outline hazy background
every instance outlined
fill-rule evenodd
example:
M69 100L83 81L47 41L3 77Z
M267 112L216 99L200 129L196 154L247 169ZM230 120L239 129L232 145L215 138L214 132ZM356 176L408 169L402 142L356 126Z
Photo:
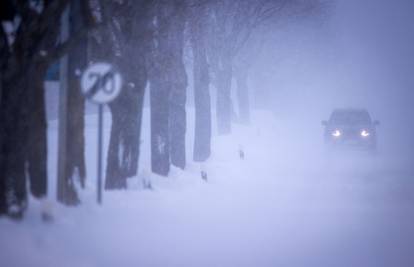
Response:
M336 0L319 14L281 18L277 24L269 23L258 29L245 52L251 61L249 83L254 109L250 126L235 124L233 135L219 137L214 129L211 160L204 164L192 163L184 170L174 169L168 178L150 174L150 116L148 107L144 111L139 175L128 180L128 190L105 191L103 207L96 205L96 107L88 106L85 129L88 176L86 190L81 192L82 205L75 209L56 204L49 207L55 216L53 223L46 224L40 220L41 203L33 199L25 220L18 224L7 220L0 220L0 265L17 266L222 266L355 267L413 267L414 225L414 175L414 126L414 0ZM375 157L360 157L355 154L334 160L324 153L322 120L326 120L335 107L356 107L369 109L372 117L381 121L378 131L379 154ZM58 124L53 115L48 124L49 173L54 177L49 184L49 199L55 199ZM188 94L187 156L192 154L194 114L191 104L193 95ZM57 111L58 84L48 84L48 108ZM111 117L105 114L105 149L109 141ZM153 190L143 189L143 181L152 181ZM208 182L202 181L199 173L204 170L208 173ZM241 160L240 150L246 154Z
M367 108L374 119L379 119L382 125L378 128L380 151L400 162L407 161L412 165L414 126L414 74L414 2L407 0L339 0L331 2L320 16L301 17L280 21L280 27L264 27L262 37L265 41L252 66L251 85L254 95L256 107L270 107L279 119L295 125L297 131L302 132L301 142L312 142L313 138L306 138L322 130L320 121L328 117L334 107L350 107Z

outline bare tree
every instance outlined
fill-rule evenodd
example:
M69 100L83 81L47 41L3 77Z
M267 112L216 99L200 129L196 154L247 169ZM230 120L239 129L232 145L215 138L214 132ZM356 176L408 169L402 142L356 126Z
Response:
M47 187L47 144L43 78L50 64L57 59L71 47L77 38L71 38L64 42L59 42L60 22L61 15L70 1L69 0L39 1L37 6L30 1L8 1L2 1L2 5L9 7L6 16L1 18L2 22L8 20L15 32L11 39L2 28L0 32L0 40L8 40L7 44L2 43L2 54L0 58L1 75L0 123L1 127L0 136L0 174L1 184L5 185L1 193L0 201L7 201L1 205L4 212L8 212L10 216L21 217L27 204L26 177L30 178L30 187L32 194L36 197L42 197L46 195ZM87 4L82 6L87 9Z
M60 75L61 83L66 82L66 93L61 89L59 94L66 94L66 97L60 97L60 101L66 101L66 103L62 103L66 108L65 119L59 121L60 128L66 131L65 137L65 142L60 142L60 149L59 153L66 153L60 160L64 159L61 166L62 170L59 170L57 188L57 199L62 203L69 205L75 205L79 203L79 199L75 186L75 182L78 178L83 188L85 185L86 174L85 151L84 124L85 102L80 90L80 72L87 66L87 34L83 34L78 37L77 43L73 44L66 58L61 64L66 64L64 68L61 67ZM63 16L62 26L67 32L68 36L75 36L84 29L89 27L87 20L91 20L90 13L88 15L84 14L85 10L82 6L86 3L81 0L72 0L69 6L69 12L67 16ZM62 79L64 75L67 79Z
M116 189L127 188L126 178L136 176L138 169L139 150L143 102L147 78L146 60L147 44L151 36L147 29L150 8L154 1L149 0L135 1L130 1L100 1L99 10L105 27L98 30L95 34L93 50L94 54L93 59L110 61L118 67L123 75L124 87L119 97L109 105L112 116L112 121L110 141L107 159L106 179L105 184L105 189Z
M184 168L186 163L185 150L186 114L185 107L186 97L187 77L184 66L183 59L185 16L187 6L186 1L178 0L173 1L159 1L154 9L154 16L151 24L154 34L151 50L150 57L148 61L150 85L151 113L151 159L153 172L162 175L168 175L170 166L170 162L174 165L180 168Z
M218 129L219 134L229 134L231 131L231 125L232 115L234 112L231 97L232 79L235 75L238 86L238 100L240 115L240 121L244 122L248 122L250 117L247 78L249 62L247 61L239 60L237 68L235 68L235 60L257 27L268 20L278 16L284 10L288 7L305 5L307 1L293 0L295 1L283 0L267 0L251 1L247 0L235 1L217 0L213 3L210 15L209 47L208 47L213 83L217 89L217 102L216 106Z
M194 4L191 10L189 28L193 59L194 102L195 104L195 127L194 142L193 159L196 161L204 161L209 158L211 151L211 113L210 80L209 67L207 55L207 40L208 18L207 20L209 6L205 4Z
M169 40L171 63L169 74L169 82L171 86L169 97L169 108L170 113L169 117L170 145L170 151L171 163L178 168L184 169L186 165L186 131L187 125L186 116L187 82L187 75L183 60L183 52L185 44L184 36L184 32L187 19L188 7L187 8L188 3L184 0L177 0L173 2L174 6L174 14L171 19L170 34L170 40Z

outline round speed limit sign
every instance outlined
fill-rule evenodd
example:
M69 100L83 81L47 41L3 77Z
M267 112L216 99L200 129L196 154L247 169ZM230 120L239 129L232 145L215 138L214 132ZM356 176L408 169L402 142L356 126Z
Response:
M121 75L114 66L108 63L102 62L91 64L83 73L81 79L81 84L82 92L86 98L98 104L105 104L110 102L114 100L119 94L121 90L122 86L122 79Z

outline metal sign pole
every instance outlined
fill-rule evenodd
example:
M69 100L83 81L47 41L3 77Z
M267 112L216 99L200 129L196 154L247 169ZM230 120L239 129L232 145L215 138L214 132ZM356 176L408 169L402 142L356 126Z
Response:
M97 156L97 200L98 204L102 205L102 174L103 134L103 111L104 105L114 100L119 94L122 88L122 79L121 74L117 71L115 67L108 63L102 62L91 64L83 73L81 79L81 84L82 92L86 98L99 105L98 106L98 111Z
M103 140L103 105L99 103L98 108L98 151L97 155L98 159L97 166L97 200L98 204L102 204L102 160Z
M60 82L59 99L58 139L58 151L57 158L58 156L57 177L57 190L56 192L57 200L62 203L67 203L68 199L67 186L67 177L66 164L67 148L68 144L67 139L68 126L67 122L68 96L68 57L66 54L60 61L60 71L59 78ZM69 34L69 6L64 12L62 16L61 23L61 35L62 41L68 40Z

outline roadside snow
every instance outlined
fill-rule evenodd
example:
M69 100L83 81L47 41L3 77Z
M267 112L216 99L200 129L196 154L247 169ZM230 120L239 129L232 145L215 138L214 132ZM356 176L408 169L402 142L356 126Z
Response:
M212 158L203 165L190 162L185 171L173 168L169 178L160 177L150 173L148 109L146 110L139 175L129 180L127 190L104 192L102 206L96 205L96 115L88 115L86 128L88 177L86 188L81 194L82 204L78 207L66 207L56 203L56 121L49 122L49 172L50 176L48 204L54 215L54 221L46 224L41 220L40 211L45 204L33 199L24 220L17 223L4 218L0 219L0 266L7 266L186 266L312 266L325 267L413 266L414 259L408 249L414 245L413 216L413 173L392 165L384 165L386 159L360 159L336 163L322 156L320 132L317 128L309 130L311 136L304 139L299 126L285 125L268 112L256 112L251 127L236 126L233 135L228 137L214 137ZM193 129L191 123L188 129L188 158L191 159ZM110 115L106 113L105 128L106 146L109 137ZM208 180L203 181L201 171L207 172ZM144 189L149 180L153 190ZM240 158L239 149L245 153L244 159ZM190 111L189 123L193 119Z

